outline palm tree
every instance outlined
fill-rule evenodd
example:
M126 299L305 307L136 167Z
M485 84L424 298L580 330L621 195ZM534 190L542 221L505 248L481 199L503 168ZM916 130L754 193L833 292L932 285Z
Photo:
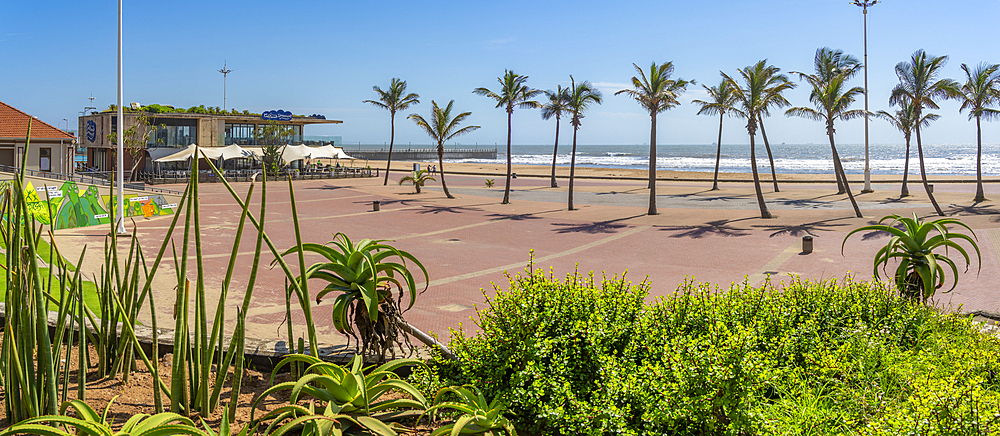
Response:
M467 126L460 129L458 127L466 118L470 116L472 112L464 112L452 117L452 112L454 100L450 101L444 109L440 108L432 99L432 110L430 123L418 114L412 114L408 116L432 138L437 144L437 149L439 160L440 175L443 189L447 198L454 198L447 189L444 176L443 161L444 143L452 138L472 132L480 128L480 126Z
M968 81L960 88L961 94L958 98L962 101L960 112L969 109L969 119L975 118L977 127L977 191L974 201L979 202L985 200L982 179L981 163L982 149L981 119L985 118L987 121L998 118L1000 111L990 108L1000 102L1000 65L980 63L972 73L965 63L960 66L966 75Z
M895 70L900 82L892 91L890 98L890 104L904 104L912 101L914 113L914 119L921 119L924 107L939 109L935 99L948 98L954 98L960 94L958 83L950 79L938 79L941 70L947 62L947 56L928 56L923 50L919 50L911 56L910 62L901 62L895 66ZM917 142L918 158L924 189L939 216L945 216L929 188L926 173L920 130L920 123L915 123L914 128Z
M672 62L668 62L658 65L652 62L647 76L645 71L633 63L634 68L640 75L631 77L632 88L618 91L614 95L625 94L634 99L645 109L649 112L651 120L650 146L649 181L648 187L650 191L648 215L657 215L655 196L656 162L657 114L680 104L677 98L685 91L687 86L696 82L680 79L674 80L670 78L674 70Z
M724 77L717 86L711 87L704 85L701 86L708 92L710 99L706 101L698 100L692 102L701 106L701 109L696 114L703 115L714 115L718 114L720 117L715 170L712 190L718 190L718 180L719 168L721 157L721 145L723 129L723 121L726 114L730 112L736 102L736 99L732 88L727 80Z
M770 66L764 70L775 77L773 79L767 78L768 82L773 83L769 86L776 88L775 89L764 92L765 100L763 105L763 109L758 115L758 121L767 154L772 175L772 180L774 188L774 192L779 192L776 175L773 156L770 148L763 121L763 117L770 114L770 107L780 108L792 105L788 101L782 94L786 90L793 89L796 85L788 79L784 74L778 74L780 69L776 67Z
M508 204L509 200L511 173L511 127L512 115L515 107L522 108L539 108L539 103L530 99L543 91L529 88L525 83L529 77L525 75L519 75L509 70L505 70L504 76L497 79L500 84L499 94L482 87L474 89L473 94L489 97L497 101L496 108L505 108L508 118L507 147L507 170L505 191L502 204Z
M384 186L387 184L391 162L394 139L394 118L397 111L402 111L407 109L411 106L419 103L419 95L415 93L406 93L407 82L397 78L393 78L388 89L384 91L379 86L373 86L373 90L379 95L379 100L364 100L363 103L368 103L380 108L390 111L391 130L386 172L384 182Z
M555 115L556 121L555 142L553 154L553 160L551 178L551 188L558 188L555 174L556 170L556 162L558 149L560 120L562 113L569 110L567 105L569 96L569 89L565 88L557 84L557 91L544 91L547 101L541 104L541 115L543 119L548 120Z
M426 170L417 170L412 173L412 175L404 177L399 181L399 186L407 182L411 182L414 186L416 195L421 193L421 187L428 181L436 181L436 179L430 175L430 173Z
M571 114L571 124L573 127L573 137L571 157L571 163L568 193L568 210L575 210L573 206L573 193L575 170L575 162L577 143L577 132L582 124L583 114L591 104L602 104L602 96L600 92L587 81L577 84L571 75L571 85L568 91L569 97L567 101L568 112Z
M847 88L848 75L842 74L824 74L828 69L817 67L815 75L797 74L813 87L809 98L816 109L804 107L794 107L786 111L787 116L796 116L825 122L826 130L831 146L835 169L844 183L844 187L858 218L863 217L847 181L839 155L836 148L834 136L835 130L834 124L837 119L848 120L865 116L866 111L857 109L853 110L849 109L859 95L863 95L865 91L862 87ZM816 59L827 58L851 58L838 50L834 51L828 48L817 49ZM833 56L826 55L831 52Z
M769 93L780 92L780 79L771 71L774 67L767 66L766 60L762 60L755 64L738 70L746 88L741 87L729 74L721 73L732 89L736 102L731 110L733 114L747 120L746 126L750 139L750 147L751 167L761 218L772 218L766 206L761 189L755 154L755 136L760 118L760 113L766 109L766 103L769 98ZM785 86L791 85L786 79Z
M907 186L911 138L915 122L913 115L913 105L906 101L901 109L896 111L894 115L884 111L879 111L875 115L885 120L903 133L906 147L904 163L903 180L901 190L901 197L905 197L909 196L908 186ZM938 114L926 113L920 123L925 127L929 126L931 122L939 118Z

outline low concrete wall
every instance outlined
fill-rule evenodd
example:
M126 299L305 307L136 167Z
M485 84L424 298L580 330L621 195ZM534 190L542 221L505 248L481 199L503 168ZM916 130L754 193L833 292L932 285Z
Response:
M392 151L392 157L393 161L415 161L438 160L437 149L397 149ZM444 159L497 159L497 150L455 149L450 150L446 149L443 154ZM388 150L355 150L346 152L356 159L379 160L388 160L389 156Z

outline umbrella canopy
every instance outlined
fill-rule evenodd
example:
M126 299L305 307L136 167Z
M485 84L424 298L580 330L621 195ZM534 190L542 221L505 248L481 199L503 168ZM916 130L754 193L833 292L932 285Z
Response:
M332 145L326 145L318 147L314 147L315 151L312 158L320 158L343 159L354 159L354 158L346 154L341 147L336 147Z
M169 155L154 160L154 162L172 162L185 161L191 158L197 152L200 158L203 152L205 158L216 160L220 158L227 159L248 157L250 152L234 144L226 147L200 147L193 143L187 147Z

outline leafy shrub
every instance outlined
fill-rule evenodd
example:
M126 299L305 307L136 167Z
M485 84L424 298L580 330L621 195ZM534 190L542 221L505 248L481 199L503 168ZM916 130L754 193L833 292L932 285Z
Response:
M618 435L859 434L874 435L923 434L990 434L1000 429L1000 339L981 333L970 318L944 313L900 297L879 282L834 281L810 282L793 279L776 287L769 282L757 288L744 284L724 289L687 280L672 294L646 303L648 284L632 285L620 277L599 280L575 272L562 280L538 270L511 277L509 290L498 289L477 314L477 335L453 330L451 346L459 362L438 361L429 373L416 372L414 377L428 388L451 384L475 384L486 397L509 405L509 417L519 430L546 435Z

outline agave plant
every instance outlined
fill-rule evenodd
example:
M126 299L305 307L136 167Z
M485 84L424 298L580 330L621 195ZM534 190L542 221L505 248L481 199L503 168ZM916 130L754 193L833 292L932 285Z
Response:
M308 407L297 405L288 405L277 408L261 418L261 421L271 421L270 425L265 429L264 434L270 436L283 436L290 433L301 436L342 436L353 427L359 427L381 436L398 436L397 429L406 429L397 423L387 424L375 418L360 416L352 416L336 413L332 403L328 403L323 413L317 413L315 405L310 403Z
M902 296L926 303L934 294L936 290L945 284L946 274L943 264L950 266L953 277L952 287L946 293L954 289L958 281L958 270L954 261L947 256L947 248L952 248L962 255L966 263L966 270L971 263L970 258L965 249L954 240L966 240L975 250L981 270L981 254L976 242L977 238L971 228L954 218L942 218L928 222L923 222L914 214L912 219L894 215L885 216L879 220L879 224L861 227L850 232L845 238L842 244L842 254L848 238L855 233L871 230L887 232L892 236L886 245L877 252L874 261L874 276L879 279L879 265L885 271L891 259L899 258L899 263L893 276L895 285ZM951 231L945 226L952 224L961 226L970 232L972 236ZM945 247L946 254L934 253L939 247ZM897 223L903 227L898 229Z
M272 384L275 375L283 366L295 363L308 364L303 376L297 380L277 384L265 391L254 401L252 407L255 411L257 404L269 395L281 391L290 391L290 407L280 408L266 415L262 420L275 419L274 423L289 419L315 415L315 411L296 404L307 396L325 404L326 416L348 416L351 422L381 434L391 434L379 431L392 428L383 422L408 416L398 410L405 409L423 410L427 408L427 401L415 387L400 379L393 371L404 366L423 365L422 361L415 359L399 359L388 362L376 368L362 368L362 355L356 355L352 360L349 368L323 361L313 356L301 354L292 354L281 360L276 366L272 375ZM402 392L412 398L381 399L383 395L393 391Z
M332 291L339 293L334 303L332 315L334 325L339 332L346 333L362 342L361 354L367 354L370 349L377 355L382 356L395 345L409 344L407 336L398 334L410 328L402 318L400 307L404 292L409 296L408 310L415 302L417 291L414 278L407 265L407 260L421 270L427 283L427 270L412 254L383 243L387 240L363 239L356 244L344 233L336 233L333 240L327 245L304 243L291 248L282 254L286 255L301 250L321 254L328 261L313 264L296 280L305 281L314 278L326 281L328 285L316 295L317 304ZM397 289L396 299L391 298ZM353 326L348 318L354 319Z
M76 434L96 436L127 436L132 435L155 436L182 435L199 436L211 436L196 428L194 422L188 418L172 412L165 412L154 415L138 414L133 416L117 431L112 430L112 423L108 419L108 412L115 399L112 400L100 415L83 401L77 400L65 401L60 408L60 414L41 416L23 421L0 432L0 436L19 435L72 436ZM64 416L68 408L73 408L77 417ZM68 432L69 428L76 429L75 433Z
M512 424L502 415L506 408L496 397L491 403L487 404L485 397L471 386L466 385L459 387L445 387L437 392L434 399L434 405L426 410L424 414L433 414L439 410L448 409L464 413L456 421L445 425L432 432L430 436L480 434L499 435L501 430L506 432L507 436L516 436L516 432ZM445 397L449 392L459 396L459 401L444 401Z
M421 193L421 187L428 181L436 181L436 179L429 174L427 170L418 170L413 172L410 176L403 177L399 182L400 186L401 185L407 182L412 183L415 188L417 194Z

